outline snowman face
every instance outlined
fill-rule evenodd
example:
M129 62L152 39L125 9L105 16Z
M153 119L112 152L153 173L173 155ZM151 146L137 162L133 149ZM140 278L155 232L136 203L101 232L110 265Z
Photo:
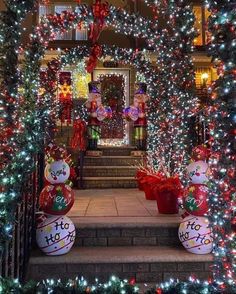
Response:
M130 109L129 116L132 121L137 121L138 117L138 113L139 113L137 108L133 106L130 106Z
M212 243L213 241L212 232L209 226L209 222L207 218L205 217L196 217L191 215L187 217L181 222L179 229L179 238L182 244L185 248L188 251L195 254L207 254L211 252L212 250Z
M68 180L70 173L70 168L68 164L63 160L58 160L60 161L55 161L52 163L47 165L45 169L45 176L46 180L52 184L56 184L63 183Z
M97 104L97 106L100 106L102 102L101 99L101 94L99 93L89 93L89 96L88 101L90 102L95 101Z
M68 253L72 247L74 243L75 239L75 226L69 218L65 216L53 216L48 218L38 225L36 232L36 240L39 247L46 255L60 255Z
M193 184L206 184L208 181L208 176L207 178L208 170L208 165L206 162L202 161L198 161L191 163L187 168L187 170L189 174L191 180Z

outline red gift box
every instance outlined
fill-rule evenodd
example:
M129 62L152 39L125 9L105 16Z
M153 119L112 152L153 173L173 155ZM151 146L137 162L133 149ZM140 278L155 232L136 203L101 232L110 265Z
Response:
M154 189L153 193L155 194L157 202L157 206L159 213L164 214L177 214L178 212L178 199L183 192L182 184L181 183L178 177L171 177L169 178L162 178L162 180Z

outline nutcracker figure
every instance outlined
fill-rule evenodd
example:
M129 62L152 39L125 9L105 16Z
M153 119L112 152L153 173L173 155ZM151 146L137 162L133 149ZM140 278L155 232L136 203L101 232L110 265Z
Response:
M149 97L146 92L147 92L147 85L144 83L139 83L137 84L136 85L136 89L134 97L134 107L138 109L138 118L134 122L135 142L138 150L146 150L147 128L146 109L147 105L146 104L149 99Z
M101 106L101 86L99 82L93 82L95 81L88 83L89 87L89 97L86 103L86 106L89 112L88 126L87 131L88 129L88 150L97 150L97 144L100 137L101 130L100 127L101 122L98 119L97 109Z

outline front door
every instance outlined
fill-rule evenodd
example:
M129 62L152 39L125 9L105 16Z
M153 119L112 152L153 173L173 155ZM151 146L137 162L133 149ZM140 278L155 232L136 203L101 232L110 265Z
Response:
M107 69L103 70L95 70L94 80L98 80L101 82L102 104L105 106L109 106L112 110L112 117L110 120L102 122L101 129L101 139L99 143L100 145L115 146L119 146L128 144L128 130L127 125L123 118L123 110L129 103L129 89L127 77L127 71L129 74L129 71L115 70L112 71Z

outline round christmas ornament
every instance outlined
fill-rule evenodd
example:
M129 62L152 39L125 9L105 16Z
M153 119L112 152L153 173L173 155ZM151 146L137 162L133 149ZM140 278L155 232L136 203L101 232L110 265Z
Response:
M204 216L205 212L206 214L208 210L207 197L208 193L208 189L206 185L198 184L191 184L193 185L189 186L188 190L185 196L184 195L183 203L184 207L188 213L197 216Z
M213 241L212 233L211 229L209 225L209 220L205 217L197 217L190 215L185 218L184 218L180 224L178 233L180 241L187 251L188 251L195 254L207 254L211 252L212 251Z
M202 161L198 161L191 163L187 168L190 178L193 184L206 184L208 181L208 176L209 170L208 165L206 162Z
M201 145L197 146L193 149L192 154L192 159L196 161L202 160L204 161L209 159L210 155L210 150L204 145Z
M139 118L138 117L139 112L137 107L133 106L128 106L130 107L125 108L124 112L125 118L128 120L135 121Z
M54 215L64 215L69 212L69 211L72 207L74 203L74 193L70 186L63 184L57 184L55 185L48 185L41 191L39 199L40 208L47 214Z
M112 117L112 111L110 107L105 107L101 105L102 106L98 107L96 112L97 114L97 119L100 121L104 121L102 120L108 119Z
M69 218L65 216L53 216L48 218L38 225L36 232L36 239L38 247L47 255L62 255L68 253L72 247L74 243L75 239L75 226Z
M63 160L58 160L60 161L55 161L46 165L44 173L44 175L47 181L52 184L56 184L63 183L68 180L68 179L70 175L70 168L68 164Z

